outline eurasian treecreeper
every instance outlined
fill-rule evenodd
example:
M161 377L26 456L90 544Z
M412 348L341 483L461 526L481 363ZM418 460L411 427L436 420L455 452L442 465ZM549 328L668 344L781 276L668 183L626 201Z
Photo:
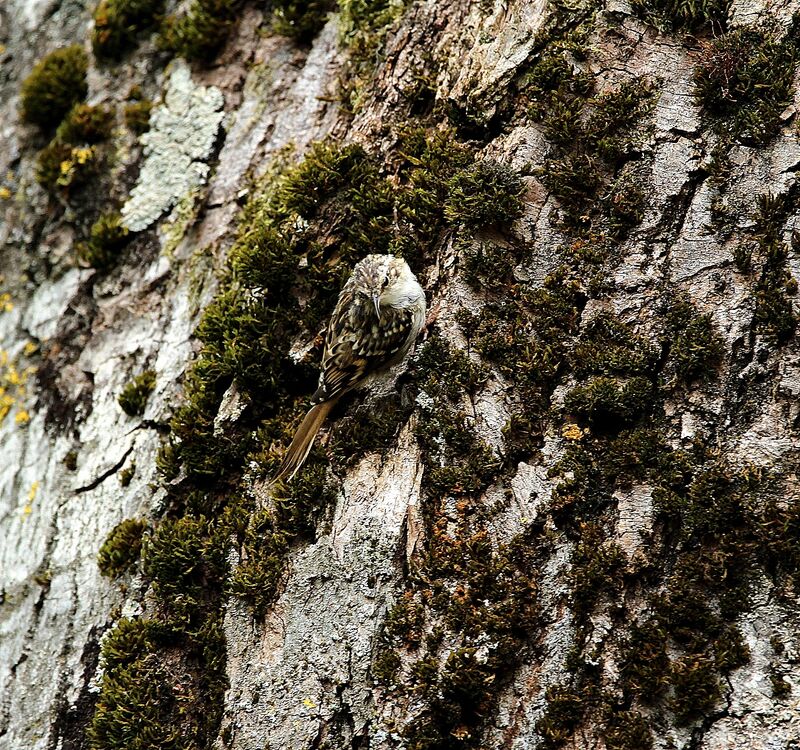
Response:
M319 385L312 398L313 405L302 421L272 482L291 478L304 463L318 431L333 407L342 395L361 384L372 375L400 362L408 352L424 324L426 313L425 293L406 262L400 258L388 254L367 256L358 263L341 291L327 330Z

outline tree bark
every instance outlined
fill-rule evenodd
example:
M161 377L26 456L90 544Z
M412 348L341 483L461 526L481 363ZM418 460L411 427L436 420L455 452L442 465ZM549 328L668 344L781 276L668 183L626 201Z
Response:
M683 20L677 4L587 3L570 9L543 1L428 0L400 3L379 22L357 19L351 2L331 9L310 42L277 34L272 15L258 3L244 3L214 59L189 61L160 48L151 26L118 63L89 61L88 104L116 112L82 185L37 183L37 160L53 137L21 116L19 89L38 59L73 42L89 50L94 8L73 0L10 1L0 10L0 749L156 746L131 729L101 731L97 712L114 721L104 646L122 621L157 621L171 633L135 662L162 676L171 698L158 705L162 747L273 748L792 748L800 737L797 584L800 578L797 297L798 70L791 3L735 1L710 19ZM368 166L346 188L387 184L385 230L403 253L414 258L433 318L413 357L336 409L314 465L325 473L329 501L276 535L277 504L258 466L268 466L291 438L293 412L254 386L258 373L217 381L209 432L220 444L250 441L238 464L193 478L186 447L194 438L176 439L175 412L199 393L190 367L210 355L195 331L210 306L236 284L260 295L242 271L224 270L265 215L243 207L277 191L281 176L325 142L336 150L357 144ZM291 263L283 295L324 321L320 299L293 281L322 254L326 274L339 260L347 226L361 226L354 192L323 198L324 171L305 184L313 206L279 230L314 238ZM212 564L191 580L203 620L178 626L177 600L158 567L159 530L185 518L214 529L231 497L243 497L243 519L225 528ZM409 160L403 128L418 128L470 155L430 190L438 224L427 234L405 210L438 176L424 162ZM274 387L302 410L302 387L313 381L318 329L286 327L280 358L297 368L297 382ZM102 575L96 558L107 537L126 518L143 519L144 548L117 579ZM82 251L101 212L119 211L127 242L109 267L92 267ZM279 574L273 591L235 571L253 571L272 534ZM125 414L117 398L144 371L156 376L140 414ZM140 135L124 123L124 108L141 97L154 101L148 129ZM197 633L218 617L221 662ZM360 437L370 419L391 413L382 439ZM163 470L164 445L185 446L171 475ZM198 492L220 504L193 517L189 509ZM64 182L81 156L69 147L60 165ZM220 349L233 352L240 340L217 338ZM222 690L208 688L203 677L218 675Z

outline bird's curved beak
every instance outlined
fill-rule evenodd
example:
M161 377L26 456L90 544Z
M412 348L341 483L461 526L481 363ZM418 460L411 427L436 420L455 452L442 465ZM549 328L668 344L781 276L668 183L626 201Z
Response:
M376 293L372 295L372 299L378 319L380 320L381 316L380 305L380 293Z

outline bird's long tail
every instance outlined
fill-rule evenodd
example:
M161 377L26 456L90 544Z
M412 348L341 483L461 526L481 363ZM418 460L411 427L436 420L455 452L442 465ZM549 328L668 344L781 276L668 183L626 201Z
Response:
M271 484L281 481L289 481L302 466L310 451L317 433L338 399L333 399L321 403L314 406L307 412L295 434L295 435Z

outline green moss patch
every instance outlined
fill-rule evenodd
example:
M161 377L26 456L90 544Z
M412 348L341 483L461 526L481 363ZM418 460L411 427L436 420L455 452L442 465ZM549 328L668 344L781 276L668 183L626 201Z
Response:
M348 53L348 59L340 78L340 95L345 104L355 111L361 106L367 87L373 75L379 60L386 36L394 23L401 16L406 4L406 0L338 0L340 19L340 38Z
M635 154L635 131L643 132L642 124L655 103L655 91L651 83L643 79L635 79L611 91L592 95L593 85L591 78L573 68L560 51L544 55L519 86L531 102L530 116L541 123L546 134L557 147L557 151L539 171L540 178L560 203L565 224L573 231L577 230L601 250L604 242L621 240L643 217L644 199L642 191L630 176L622 180L621 169Z
M20 93L22 118L29 122L35 124L46 130L54 129L75 104L84 100L88 91L86 80L88 58L80 44L54 50L39 61L22 84Z
M155 387L156 377L154 371L148 370L137 376L124 387L118 398L118 402L123 411L130 416L141 416L144 412L147 400Z
M140 32L153 28L157 23L164 8L164 0L101 0L94 11L94 28L92 34L92 46L95 56L100 60L117 61L136 46L137 38Z
M56 130L55 137L38 153L36 177L39 184L51 193L67 196L84 186L97 175L103 160L103 153L99 145L110 136L114 119L114 111L102 106L92 106L84 104L76 104L69 111Z
M755 302L754 320L758 331L779 345L784 345L795 333L797 321L791 298L797 293L797 283L788 269L789 246L783 239L784 227L797 199L797 189L793 187L785 194L774 195L768 193L761 196L756 200L755 223L751 237L741 240L734 251L734 261L739 271L753 278ZM798 244L797 238L792 236L792 246Z
M93 267L102 270L112 267L117 260L120 252L129 240L129 232L123 224L119 212L104 213L95 221L90 230L88 241L78 244L77 253L80 260ZM139 408L126 396L125 400L128 408ZM123 406L126 413L130 413L127 407Z
M105 140L110 136L114 118L113 110L101 105L95 106L84 104L75 104L56 130L56 138L62 142L75 145L86 144L95 144Z
M160 42L163 47L178 55L191 60L210 62L224 44L237 18L237 14L241 6L240 0L194 0L186 12L180 16L170 15L165 18L160 31Z
M781 38L776 30L758 27L738 28L705 45L704 56L695 71L696 98L711 117L713 126L720 134L748 144L762 145L776 135L781 127L780 115L792 100L792 83L798 60L798 26L794 22L789 31Z
M697 32L708 28L717 33L726 28L728 15L731 4L731 0L701 0L697 2L690 0L634 0L633 6L638 15L662 29L669 31L678 31Z
M138 560L142 546L142 538L147 525L144 521L133 519L127 519L114 527L98 553L98 567L103 574L111 578L115 578L119 576Z
M154 104L150 100L132 101L124 106L124 117L127 127L135 134L140 135L149 129L150 119L150 115Z
M273 27L277 33L293 38L302 43L306 43L312 40L319 32L326 22L330 13L337 8L335 0L308 0L304 1L290 0L279 0L272 4L273 20Z

